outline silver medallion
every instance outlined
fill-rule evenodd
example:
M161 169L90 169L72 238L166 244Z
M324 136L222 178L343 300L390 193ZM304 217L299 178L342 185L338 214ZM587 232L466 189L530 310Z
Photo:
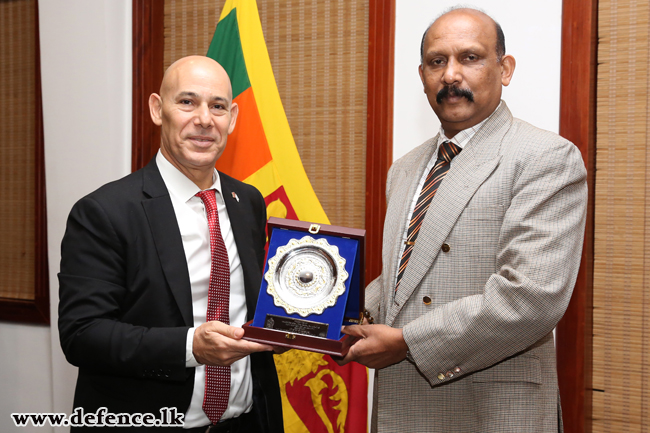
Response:
M264 277L268 283L267 292L273 296L275 305L284 308L288 314L297 313L302 317L306 317L311 314L321 314L328 307L335 305L338 297L345 292L345 282L348 277L345 267L346 260L340 256L338 247L330 244L323 238L316 240L308 235L299 240L293 239L285 245L278 248L275 256L268 260L269 268Z

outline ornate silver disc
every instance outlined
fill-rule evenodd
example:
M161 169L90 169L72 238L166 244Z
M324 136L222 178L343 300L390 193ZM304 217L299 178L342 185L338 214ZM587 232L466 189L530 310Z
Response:
M299 240L293 239L287 244L278 248L275 256L269 259L269 268L264 277L268 283L267 292L273 296L275 305L284 308L288 314L297 313L303 317L313 314L322 314L325 308L335 305L338 297L345 292L345 282L348 277L345 267L346 260L340 256L337 246L331 245L324 239L315 240L308 235Z

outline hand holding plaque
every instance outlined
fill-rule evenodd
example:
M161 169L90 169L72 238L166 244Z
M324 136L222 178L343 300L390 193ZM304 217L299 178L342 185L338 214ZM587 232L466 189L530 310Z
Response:
M274 345L301 349L342 356L346 353L353 339L340 333L341 325L359 323L360 313L363 309L363 263L365 231L325 225L317 225L304 222L271 218L268 223L269 231L268 256L254 320L245 325L245 339Z

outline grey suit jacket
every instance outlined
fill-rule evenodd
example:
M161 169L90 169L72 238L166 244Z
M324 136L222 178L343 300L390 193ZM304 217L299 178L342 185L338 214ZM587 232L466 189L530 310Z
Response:
M384 230L382 274L367 287L365 304L378 322L402 329L411 354L408 359L377 372L374 431L386 432L556 432L562 429L552 330L563 315L570 300L580 261L587 203L586 171L579 150L569 141L513 117L504 102L454 160L427 213L409 263L396 293L394 285L402 237L408 217L409 206L426 165L436 149L436 136L394 163L387 178L388 207Z

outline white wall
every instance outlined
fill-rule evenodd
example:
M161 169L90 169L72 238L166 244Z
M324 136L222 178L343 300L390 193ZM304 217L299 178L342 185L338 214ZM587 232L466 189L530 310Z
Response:
M507 52L515 57L517 64L512 82L504 91L503 96L514 116L527 121L541 128L557 132L559 125L561 23L562 0L482 0L473 4L489 14L499 22L505 34ZM394 159L398 158L437 133L440 124L428 103L417 70L420 60L420 44L423 33L430 23L444 10L462 2L445 0L435 2L428 0L397 0L396 9L395 74L394 101Z
M2 390L0 394L0 432L10 432L14 431L50 433L52 429L35 427L19 429L15 427L10 415L16 412L52 412L52 387L50 363L51 359L50 328L42 325L26 325L0 322L0 386Z
M131 167L131 131L132 23L131 19L132 7L130 0L39 0L43 96L48 219L48 236L51 290L51 311L53 319L57 317L58 283L56 276L60 259L59 250L67 216L73 204L80 198L105 183L128 174ZM67 363L60 348L56 326L52 326L53 408L55 412L71 413L73 388L76 380L76 370Z
M76 369L69 365L61 353L56 325L58 297L59 250L67 216L74 202L100 185L129 173L131 164L131 50L132 39L131 0L39 0L39 11L43 99L48 231L48 247L52 327L0 323L0 432L14 431L48 433L55 430L49 427L33 427L17 429L8 415L12 412L71 412L73 389L76 379Z

